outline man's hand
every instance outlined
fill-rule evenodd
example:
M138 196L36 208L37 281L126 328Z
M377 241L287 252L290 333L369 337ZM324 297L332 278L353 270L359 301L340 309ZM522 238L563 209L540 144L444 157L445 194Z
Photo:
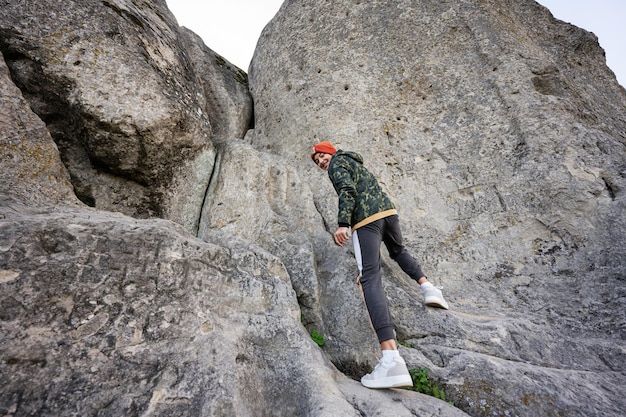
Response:
M334 239L336 244L340 246L344 246L344 245L349 239L349 228L347 227L338 227L338 228L334 233Z

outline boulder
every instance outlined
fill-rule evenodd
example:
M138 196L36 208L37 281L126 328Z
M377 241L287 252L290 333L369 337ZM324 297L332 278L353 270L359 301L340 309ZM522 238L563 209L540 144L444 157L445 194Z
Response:
M626 92L616 81L593 34L555 19L534 1L386 2L287 0L261 34L248 76L205 46L197 36L178 25L163 1L0 2L0 243L0 415L379 416L496 416L515 415L621 416L626 406L621 392L626 384L624 337L625 276ZM358 151L399 208L406 244L435 284L443 285L451 310L425 308L419 288L383 253L384 280L402 353L411 369L429 368L430 384L444 390L448 402L407 390L367 390L357 380L374 366L380 353L357 286L352 249L333 246L337 199L325 174L309 160L310 147L318 140L330 140L341 148ZM321 347L312 340L314 330L324 339Z
M247 86L246 74L206 47L197 35L179 27L164 2L112 0L62 3L51 1L30 3L2 1L0 46L14 81L35 112L46 124L60 151L63 162L69 171L76 194L85 204L102 210L117 211L139 218L159 217L171 219L194 231L198 228L199 215L215 155L211 139L217 135L224 137L243 137L251 122L252 103Z
M61 162L58 149L43 122L30 109L20 90L10 81L8 67L0 54L0 95L2 106L0 113L1 138L0 147L0 161L2 165L2 177L0 183L0 194L5 203L11 200L20 201L35 206L52 207L58 204L79 204L70 182L70 177L65 167Z
M340 148L360 152L400 211L406 245L421 263L431 281L443 286L452 310L436 311L421 307L421 294L387 256L384 269L387 289L399 339L413 348L405 354L411 367L428 366L458 406L472 415L619 415L626 404L616 391L625 386L623 338L626 264L622 249L626 246L625 188L626 184L626 94L609 69L594 34L552 18L548 10L532 1L407 2L287 1L261 34L249 72L250 88L255 104L255 129L245 137L254 148L293 160L307 180L328 231L334 230L336 211L326 176L309 161L310 147L319 140L330 140ZM340 320L355 311L355 303L321 299L321 308ZM321 280L333 292L338 284ZM576 395L582 391L595 393L591 397ZM348 254L337 262L348 263Z

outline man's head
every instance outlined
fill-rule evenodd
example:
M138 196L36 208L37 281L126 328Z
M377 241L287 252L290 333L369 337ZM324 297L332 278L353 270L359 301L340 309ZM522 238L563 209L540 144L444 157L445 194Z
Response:
M327 171L331 161L332 157L338 150L328 141L324 141L315 145L311 154L311 157L315 164L319 166L323 170Z

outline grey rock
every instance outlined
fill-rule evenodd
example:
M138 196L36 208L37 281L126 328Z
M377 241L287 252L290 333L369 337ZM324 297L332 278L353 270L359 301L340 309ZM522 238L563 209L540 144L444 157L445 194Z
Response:
M53 206L57 204L67 204L78 203L71 186L69 174L60 160L58 149L42 121L32 111L18 88L10 81L8 68L0 55L0 95L2 106L0 113L1 138L0 147L0 160L2 164L2 179L0 183L0 194L4 200L11 198L36 206Z
M299 321L299 308L286 271L279 259L242 241L220 237L221 245L205 243L188 234L181 226L162 220L139 220L112 213L83 209L31 214L26 206L11 204L3 207L0 234L2 241L2 315L0 323L3 339L0 351L1 408L4 415L191 415L221 416L296 415L310 408L309 416L357 415L333 381L341 376L320 352Z
M69 173L45 124L31 109L34 101L27 102L13 80L22 75L14 59L12 74L0 59L0 91L2 98L2 192L0 200L0 303L2 307L0 318L0 410L3 415L119 415L358 416L361 408L376 410L379 415L408 415L417 411L452 416L466 415L455 409L436 400L411 393L400 394L403 404L397 404L395 393L379 393L374 403L367 389L341 375L312 340L304 326L294 286L303 292L314 279L294 285L282 261L260 247L233 235L227 227L202 233L203 241L190 234L186 225L164 220L141 220L84 206L74 195ZM310 198L303 200L299 193L286 193L300 180L280 181L281 187L272 195L268 218L276 224L286 219L291 227L297 223L279 209L286 201L307 214L312 234L326 235L316 223L321 221ZM266 156L243 144L217 143L230 170L241 163L241 154L261 160ZM216 179L208 193L209 222L221 220L216 199L236 196L232 188L224 195ZM294 255L305 251L312 238L295 230L292 234ZM308 257L289 261L290 269L303 268L302 277L312 269ZM190 178L187 187L198 188L212 178L208 175ZM256 194L248 193L239 201L247 203ZM263 171L260 164L249 171L255 175ZM236 118L227 118L225 125L236 126ZM385 399L393 406L381 414ZM267 236L263 243L281 246ZM277 172L273 168L267 172L269 179ZM286 173L296 172L285 165Z
M191 32L178 26L163 2L109 0L73 2L0 2L0 74L0 336L0 414L5 415L381 416L533 416L537 415L620 416L625 408L625 276L626 94L607 67L595 35L553 19L547 10L531 1L384 2L288 0L262 33L251 66L248 93L245 74L211 51ZM360 152L400 210L406 244L451 303L449 312L423 307L421 292L384 253L383 273L402 354L411 368L429 368L432 382L443 389L453 404L405 390L366 390L356 381L377 362L378 348L359 293L352 250L332 245L337 200L327 177L310 162L309 147L321 138ZM320 348L310 338L313 329L325 336Z
M2 24L2 50L14 80L35 112L46 124L57 144L79 198L88 205L104 210L117 211L140 218L159 217L171 219L194 231L198 228L199 214L215 154L211 140L216 135L232 138L243 137L251 122L252 106L245 73L207 48L197 36L179 27L163 1L150 2L142 1L111 0L62 3L54 1L32 2L3 1L0 13Z
M623 339L626 265L623 254L626 243L625 193L626 95L605 63L604 54L593 34L554 19L546 9L533 2L351 2L287 1L261 35L250 69L250 87L255 103L255 129L245 137L254 148L296 160L314 193L315 202L329 229L333 229L335 212L324 176L308 160L309 148L318 140L330 140L341 148L359 151L399 208L407 243L432 281L443 286L452 311L434 311L421 307L419 292L387 257L385 267L388 294L400 339L414 346L417 353L406 352L410 366L428 366L460 407L473 415L619 415L625 406L622 396L614 394L625 386ZM334 317L344 317L355 309L353 302L335 306ZM574 395L588 390L593 398Z

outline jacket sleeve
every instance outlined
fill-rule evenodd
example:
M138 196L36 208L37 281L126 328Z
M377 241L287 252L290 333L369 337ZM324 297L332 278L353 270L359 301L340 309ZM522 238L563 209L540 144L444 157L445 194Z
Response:
M342 158L334 163L331 171L329 171L329 176L338 196L339 201L338 206L338 225L346 227L351 226L352 215L354 211L357 197L357 191L355 182L353 177L354 169L346 159Z

